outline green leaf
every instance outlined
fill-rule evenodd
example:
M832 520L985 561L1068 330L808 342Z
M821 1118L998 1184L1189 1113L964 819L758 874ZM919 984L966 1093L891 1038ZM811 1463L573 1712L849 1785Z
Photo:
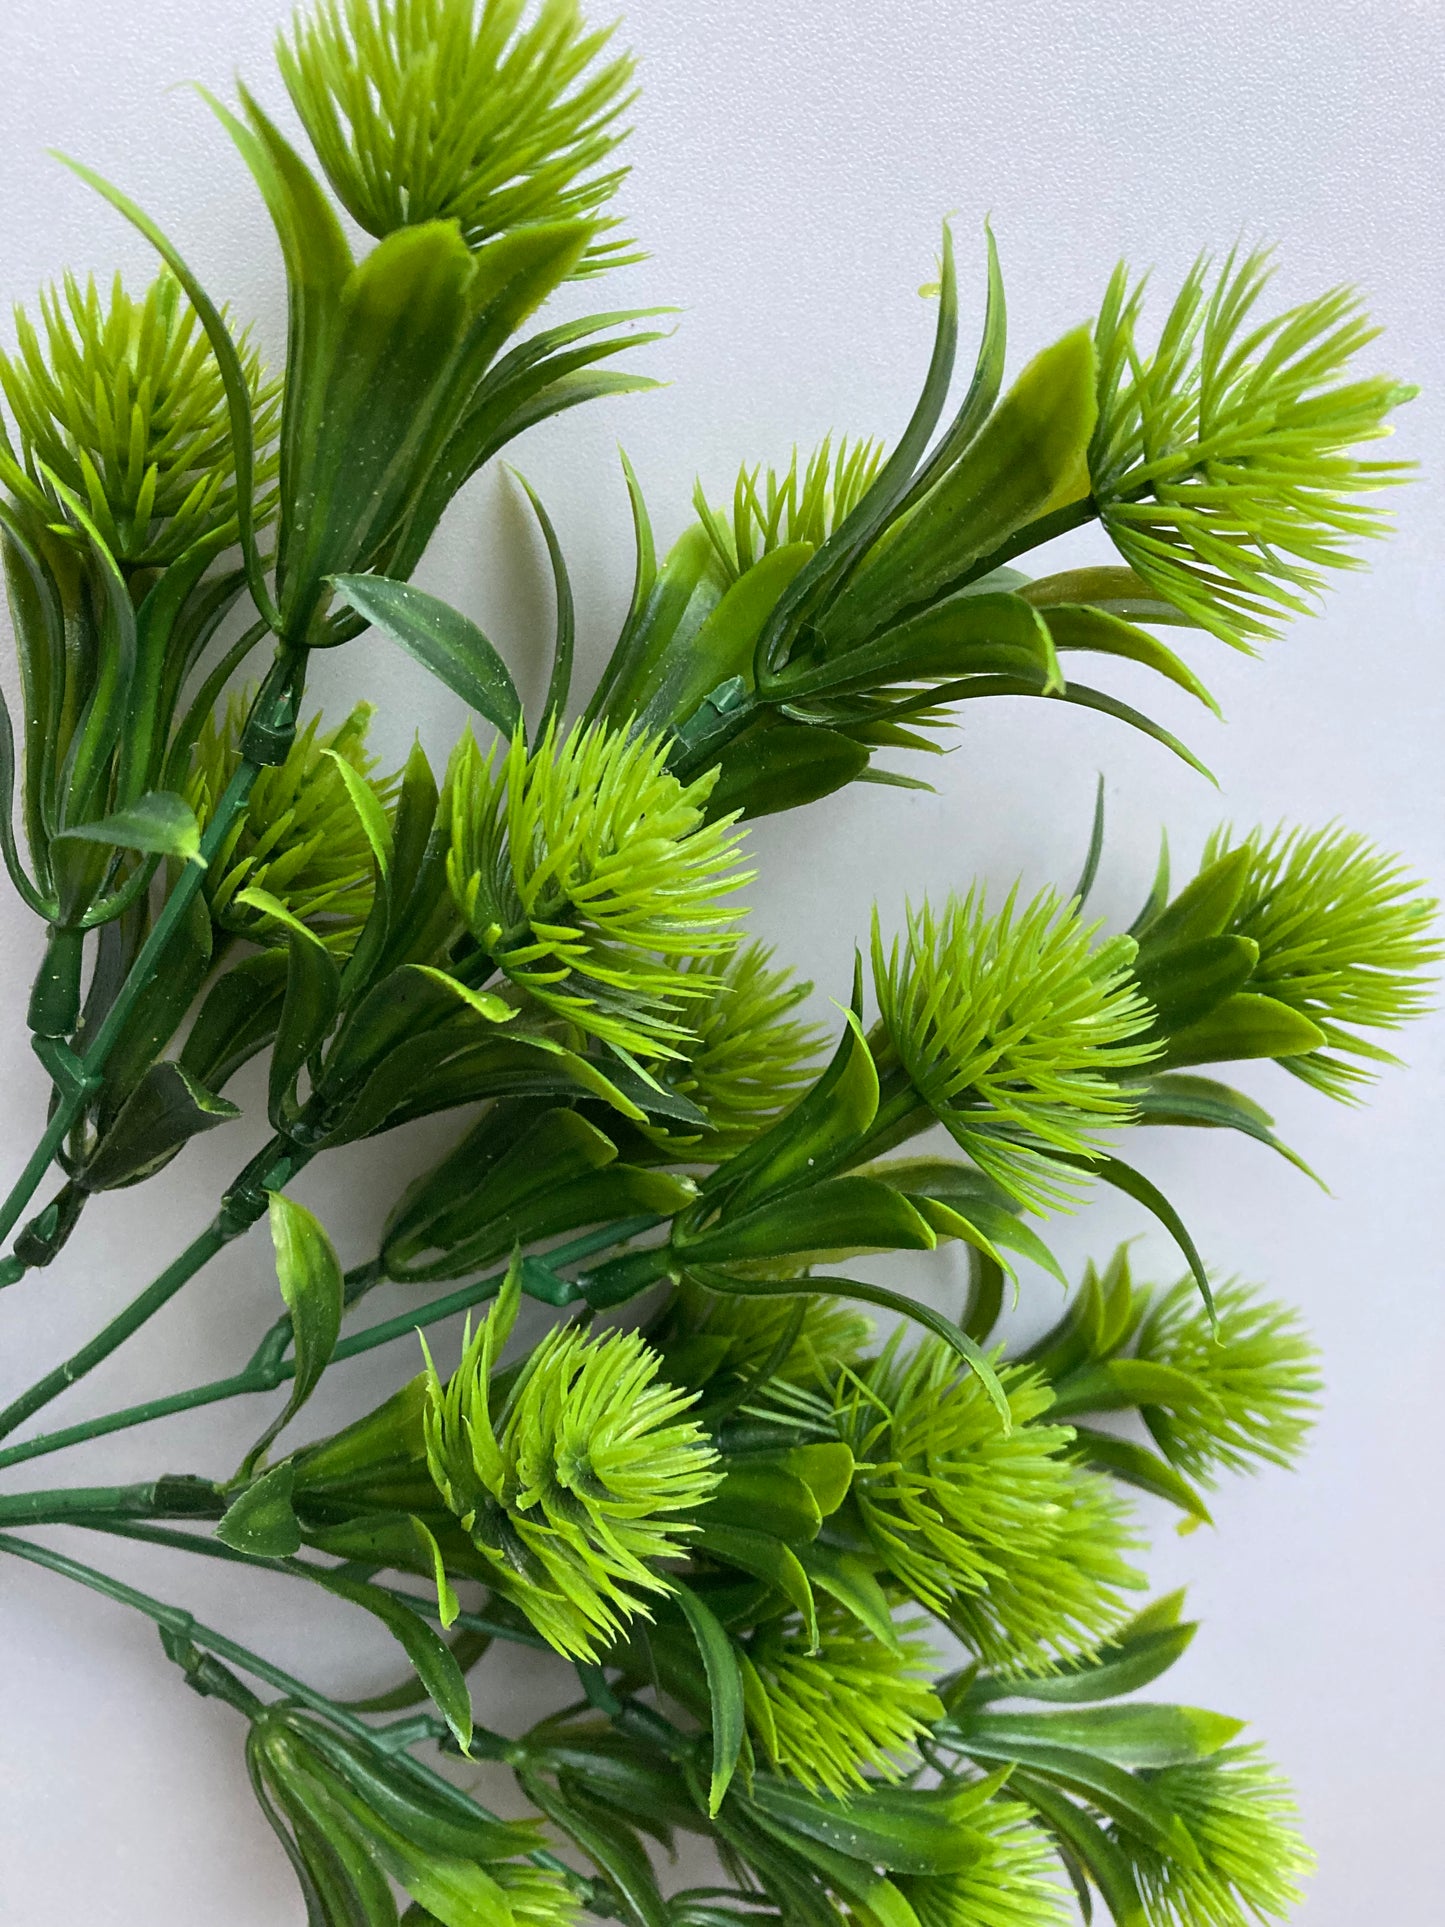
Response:
M777 700L804 702L815 697L916 682L942 682L977 674L1005 674L1037 680L1041 694L1063 689L1063 681L1048 625L1030 605L1016 595L961 592L936 603L923 613L887 629L871 641L830 655L818 666L810 666L805 658L779 675L770 692Z
M286 930L288 948L286 985L268 1076L268 1112L277 1129L294 1119L295 1084L309 1058L320 1047L336 1018L341 998L341 975L322 941L270 893L254 886L237 893L236 903L258 910Z
M974 565L998 554L1020 530L1090 495L1087 452L1096 416L1096 368L1091 329L1079 327L1033 359L942 479L880 540L825 623L829 643L846 648L876 632L890 613L933 601L960 582Z
M870 755L867 746L824 726L765 719L746 730L723 748L718 757L719 776L709 797L709 813L714 817L738 811L745 821L798 808L838 791L868 771Z
M977 1840L959 1823L982 1803L977 1788L874 1787L840 1799L806 1790L787 1781L759 1773L748 1796L759 1809L779 1825L850 1858L887 1871L920 1876L938 1876L965 1870L977 1859ZM983 1799L1007 1780L1007 1772L989 1777Z
M708 1523L705 1512L702 1525L689 1542L720 1560L765 1581L801 1614L811 1646L817 1646L818 1630L812 1588L797 1553L784 1542L764 1531L732 1525Z
M1246 985L1258 962L1258 946L1252 939L1222 934L1155 952L1135 972L1141 989L1156 1011L1161 1029L1173 1033L1197 1022Z
M1182 1532L1194 1524L1213 1524L1212 1517L1198 1491L1166 1460L1135 1442L1074 1423L1075 1437L1068 1454L1086 1464L1108 1471L1114 1478L1176 1505L1187 1517L1179 1528Z
M1061 1379L1055 1386L1055 1401L1049 1413L1064 1420L1076 1412L1118 1411L1153 1404L1178 1412L1211 1412L1219 1409L1216 1397L1201 1381L1178 1369L1149 1360L1117 1358L1091 1363Z
M999 1746L1015 1744L1077 1748L1122 1768L1154 1770L1195 1761L1215 1753L1243 1730L1244 1722L1202 1709L1165 1704L1136 1703L1096 1706L1057 1712L954 1715L954 1724L962 1745L984 1740Z
M1050 603L1040 611L1057 650L1096 653L1139 663L1190 693L1218 716L1220 708L1202 681L1175 652L1145 630L1100 607L1065 603ZM1024 598L1037 606L1035 598L1024 591Z
M856 1016L861 1004L861 965L856 966L852 1010L834 1055L821 1077L785 1114L725 1165L708 1187L708 1194L725 1194L739 1211L759 1199L810 1183L829 1172L865 1137L877 1114L879 1091L877 1071Z
M302 1543L301 1529L292 1505L294 1469L290 1461L284 1461L247 1486L231 1504L215 1529L218 1540L237 1551L266 1558L286 1558L298 1552Z
M194 812L181 796L169 791L152 791L140 797L132 805L94 822L79 825L57 832L54 841L76 840L97 843L193 862L202 868L206 867L200 856L200 830Z
M84 1185L89 1192L115 1189L140 1181L162 1165L191 1138L241 1115L235 1104L209 1090L179 1063L165 1061L152 1065L137 1084L84 1166Z
M703 1526L721 1525L759 1531L794 1545L802 1545L818 1537L823 1514L811 1489L802 1478L780 1465L744 1456L728 1459L723 1477L705 1505L698 1510Z
M418 1613L378 1586L346 1577L343 1573L307 1567L307 1576L330 1592L365 1609L384 1624L400 1644L463 1752L469 1752L474 1727L469 1693L463 1673L447 1644Z
M1060 1841L1067 1845L1097 1887L1118 1927L1149 1927L1147 1917L1129 1859L1093 1819L1079 1809L1046 1780L1024 1771L1016 1771L1010 1781L1011 1791L1034 1807Z
M1247 843L1231 851L1200 872L1178 896L1146 922L1136 924L1134 932L1140 940L1139 964L1144 967L1163 951L1217 936L1225 931L1234 914L1254 857Z
M939 1739L978 1760L993 1763L1015 1763L1086 1797L1091 1805L1108 1815L1128 1834L1160 1853L1198 1871L1201 1865L1199 1851L1179 1817L1152 1789L1149 1782L1090 1753L1076 1749L1023 1739L962 1738L946 1720L934 1728Z
M1114 1156L1085 1161L1060 1154L1060 1161L1090 1173L1141 1204L1152 1213L1172 1236L1185 1257L1207 1307L1213 1316L1213 1300L1207 1272L1194 1241L1178 1212L1160 1190L1144 1175Z
M1216 1081L1190 1075L1165 1073L1132 1092L1140 1124L1233 1129L1273 1149L1317 1183L1324 1184L1302 1158L1275 1135L1270 1115L1248 1098Z
M742 1747L745 1723L742 1680L732 1642L709 1607L685 1585L672 1581L672 1595L686 1619L702 1657L711 1704L712 1764L708 1804L710 1817L717 1814L734 1773Z
M869 1865L778 1822L762 1808L753 1808L757 1823L790 1848L793 1854L814 1866L835 1893L854 1904L854 1910L879 1927L919 1927L918 1916L899 1888Z
M985 1704L995 1699L1016 1697L1043 1702L1074 1704L1105 1700L1146 1687L1170 1668L1190 1646L1198 1627L1194 1622L1160 1624L1144 1623L1142 1615L1093 1655L1064 1664L1057 1673L1046 1675L985 1677L973 1682L968 1693L969 1705ZM1166 1603L1176 1606L1177 1594Z
M291 1316L296 1369L288 1402L246 1457L244 1471L252 1471L284 1427L305 1404L320 1381L339 1337L344 1301L343 1272L333 1247L321 1223L306 1209L276 1190L269 1198L270 1227L281 1294Z
M901 1651L887 1596L873 1573L860 1558L816 1542L797 1547L797 1556L813 1586L830 1594L891 1651Z
M635 1835L597 1802L584 1796L572 1775L563 1776L556 1791L536 1774L523 1771L517 1776L524 1793L549 1820L575 1842L618 1891L636 1927L669 1927L670 1917L647 1854Z
M1326 1046L1325 1032L1305 1015L1272 998L1252 992L1238 992L1215 1007L1204 1019L1171 1034L1163 1062L1175 1068L1201 1063L1302 1056Z
M237 348L224 318L182 256L159 227L138 206L102 176L62 153L54 156L110 204L148 240L175 275L200 320L217 363L227 400L232 460L234 465L238 535L251 596L262 619L274 628L275 608L257 548L254 519L254 435L250 390Z
M332 578L332 586L357 614L410 653L466 703L510 738L521 721L521 704L511 676L492 644L472 621L437 598L408 584L377 576L340 575Z
M744 1215L725 1214L721 1223L699 1234L674 1233L674 1247L680 1256L707 1264L812 1252L872 1249L930 1250L936 1246L936 1236L915 1207L902 1194L875 1179L848 1176L823 1180L810 1188L760 1204Z
M711 1290L738 1296L795 1296L807 1293L848 1298L871 1304L921 1324L944 1341L979 1378L999 1414L1005 1432L1011 1428L1012 1418L1008 1399L993 1368L983 1351L961 1328L929 1306L872 1283L834 1276L771 1281L748 1277L736 1277L726 1271L698 1269L697 1276Z
M688 721L709 692L736 675L745 679L750 675L758 636L786 588L810 560L814 549L807 543L797 541L769 551L730 585L693 636L682 632L657 660L647 680L637 689L641 726L650 729L679 728Z
M565 713L570 692L575 636L575 605L566 563L554 525L539 497L524 477L514 470L532 506L547 547L554 585L556 624L552 669L542 713L541 728Z

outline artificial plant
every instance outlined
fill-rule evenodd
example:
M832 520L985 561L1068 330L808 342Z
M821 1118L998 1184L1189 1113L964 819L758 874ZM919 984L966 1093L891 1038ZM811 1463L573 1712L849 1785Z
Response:
M656 315L615 310L549 326L533 319L557 289L635 258L613 212L633 67L563 0L315 0L278 43L306 155L247 93L212 103L273 218L289 291L287 362L276 378L170 241L117 187L69 163L153 242L162 266L144 294L66 278L1 358L0 528L20 675L21 751L3 723L4 856L17 893L47 929L28 1025L54 1091L35 1153L2 1207L5 1284L39 1292L73 1235L105 1235L103 1192L155 1179L198 1133L227 1128L235 1073L264 1055L270 1139L228 1185L209 1224L134 1302L0 1412L3 1469L209 1402L264 1394L244 1461L122 1487L6 1490L0 1546L149 1615L183 1680L233 1710L259 1804L294 1866L311 1927L560 1927L584 1912L641 1927L1046 1927L1076 1897L1129 1927L1232 1927L1287 1912L1309 1863L1285 1785L1231 1717L1131 1695L1162 1677L1195 1634L1178 1596L1145 1603L1131 1487L1203 1524L1217 1477L1295 1459L1320 1391L1314 1352L1294 1312L1210 1271L1172 1206L1125 1154L1142 1127L1230 1128L1299 1161L1216 1067L1267 1058L1329 1098L1356 1098L1426 994L1434 909L1401 865L1341 827L1218 832L1181 885L1163 861L1128 932L1087 915L1102 823L1077 890L991 900L977 886L860 936L839 1018L810 1025L804 985L740 933L747 822L867 781L909 786L964 702L1002 696L1081 704L1196 760L1152 719L1074 673L1079 656L1139 664L1213 705L1191 657L1263 643L1381 523L1368 499L1403 472L1371 451L1408 388L1356 368L1374 333L1349 290L1274 312L1262 256L1203 259L1150 322L1143 283L1118 270L1096 314L1006 379L1005 287L990 234L974 372L953 398L958 306L952 237L943 233L933 345L915 412L892 445L841 440L781 473L749 466L659 560L639 479L626 467L637 545L632 606L590 698L573 694L574 594L554 527L533 498L556 584L553 669L535 715L488 638L408 579L460 485L536 421L653 382L618 360L657 338ZM409 1669L393 1692L348 1704L25 1530L54 1522L290 1575L381 1620ZM276 1321L229 1374L83 1423L16 1436L263 1217L281 1290ZM411 652L475 717L440 773L421 750L378 774L362 701L338 725L303 719L308 660L371 629ZM291 1182L329 1150L455 1112L455 1145L395 1200L374 1257L347 1272ZM1141 1283L1123 1253L1078 1281L1053 1329L1024 1349L999 1334L1006 1292L1052 1290L1048 1220L1104 1184L1123 1191L1179 1244L1183 1279ZM309 1444L294 1423L324 1374L379 1346L398 1360L393 1395ZM556 1708L515 1736L482 1724L489 1657L513 1645L552 1658ZM870 1254L966 1247L968 1299L946 1315L872 1281ZM475 1758L510 1766L533 1817L502 1821L465 1790ZM1032 576L1016 565L1061 532L1099 528L1093 566ZM665 1858L679 1830L711 1843L716 1884L670 1891ZM461 1363L445 1378L417 1333L466 1314ZM530 1350L508 1345L524 1295L557 1314ZM363 1300L383 1280L412 1289L412 1309L369 1321Z

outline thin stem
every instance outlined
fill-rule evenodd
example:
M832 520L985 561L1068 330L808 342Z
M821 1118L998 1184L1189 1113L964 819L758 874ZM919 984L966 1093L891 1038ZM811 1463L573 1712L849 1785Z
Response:
M248 1648L197 1621L189 1612L165 1603L71 1557L7 1533L0 1533L0 1552L7 1552L63 1576L146 1616L165 1631L209 1651L278 1691L287 1699L306 1706L371 1750L378 1751L379 1732L329 1698ZM462 1801L488 1821L498 1817L405 1751L387 1753L403 1771L452 1803ZM556 1856L541 1850L528 1857L536 1864L567 1874L572 1874Z
M269 1558L236 1550L215 1539L144 1521L102 1515L97 1513L67 1521L84 1529L227 1562L308 1579L330 1570L299 1558ZM490 1618L484 1614L461 1611L450 1624L454 1628L482 1633L543 1652L555 1651L541 1635ZM371 1584L401 1604L432 1619L440 1620L440 1606L434 1596L426 1597L372 1580Z
M167 1268L89 1342L0 1412L0 1437L7 1435L102 1362L153 1316L234 1236L220 1213Z
M240 1372L188 1390L149 1400L0 1450L0 1470L123 1430L231 1398L274 1390L294 1376L295 1366L292 1360L264 1355L274 1327L254 1361ZM331 1365L380 1347L489 1300L499 1292L506 1271L499 1270L423 1307L377 1324L340 1341L332 1355ZM657 1219L636 1217L570 1241L547 1255L548 1267L578 1262L655 1226ZM24 1399L0 1415L0 1437L12 1429L10 1415ZM41 1398L12 1424L47 1401ZM120 1319L128 1318L142 1301L138 1299ZM141 1298L155 1294L160 1278ZM185 1281L182 1277L166 1295L172 1295Z

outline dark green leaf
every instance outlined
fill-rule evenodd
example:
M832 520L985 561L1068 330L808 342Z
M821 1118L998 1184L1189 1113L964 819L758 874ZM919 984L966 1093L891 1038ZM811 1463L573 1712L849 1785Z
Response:
M727 1214L721 1223L699 1234L675 1235L674 1246L680 1255L708 1264L820 1251L847 1251L872 1248L928 1250L936 1246L936 1237L916 1208L903 1195L875 1179L840 1176L762 1204L743 1215Z
M199 863L200 831L195 814L182 797L169 791L154 791L139 797L133 804L95 822L83 824L58 832L55 841L70 839L109 845Z
M1128 1858L1096 1822L1042 1778L1020 1770L1011 1777L1011 1791L1034 1807L1060 1841L1066 1844L1096 1885L1118 1927L1148 1927L1148 1920Z
M294 1468L287 1460L264 1474L240 1492L216 1527L216 1536L227 1546L248 1554L270 1558L292 1557L302 1545L301 1529L292 1505Z
M1147 1686L1169 1669L1189 1647L1198 1628L1194 1622L1139 1626L1137 1622L1089 1657L1068 1663L1053 1675L986 1677L974 1682L967 1697L971 1705L985 1704L997 1699L1015 1697L1052 1703L1080 1704L1109 1699Z
M1153 1770L1191 1762L1216 1753L1242 1730L1244 1723L1200 1708L1136 1702L1039 1713L974 1713L954 1715L953 1725L961 1745L983 1740L997 1746L1040 1744L1079 1749L1122 1768Z
M1203 1018L1248 983L1258 961L1258 946L1252 939L1223 935L1152 951L1146 961L1136 967L1135 973L1141 989L1155 1010L1162 1030L1175 1033Z
M1186 1515L1187 1523L1212 1524L1212 1518L1200 1494L1171 1464L1141 1444L1074 1423L1075 1439L1069 1455L1094 1467L1108 1471L1114 1478L1178 1506Z
M709 812L715 817L739 811L745 821L800 807L838 791L867 771L870 753L865 746L824 726L768 720L758 723L725 746L718 757L719 776L709 799Z
M636 1927L669 1927L668 1912L647 1855L635 1835L595 1801L585 1797L568 1774L555 1790L536 1774L524 1772L518 1775L524 1793L555 1826L568 1835L615 1887Z
M711 1704L712 1762L708 1807L710 1815L717 1814L732 1778L743 1743L745 1722L742 1680L732 1642L710 1609L687 1587L674 1581L672 1594L687 1621L703 1661Z
M269 1202L270 1225L280 1291L291 1316L296 1369L288 1403L247 1455L246 1470L254 1468L283 1428L308 1400L324 1372L339 1337L344 1300L343 1269L324 1229L310 1212L280 1192L271 1192Z
M382 577L348 575L332 579L338 594L367 622L404 648L470 706L508 737L515 732L521 717L521 704L509 672L492 644L469 618L414 586Z
M1252 992L1239 992L1224 1000L1199 1021L1171 1034L1163 1061L1174 1068L1202 1063L1301 1056L1324 1047L1327 1041L1324 1031L1307 1017L1275 999Z
M179 1063L166 1061L153 1065L137 1084L83 1169L86 1189L96 1191L118 1188L141 1180L165 1162L191 1138L241 1115L236 1105L210 1091Z
M766 1774L757 1774L750 1792L750 1800L776 1824L856 1860L887 1871L920 1876L939 1876L965 1869L977 1859L977 1840L961 1823L1001 1785L1007 1773L992 1776L979 1787L901 1788L874 1787L840 1799L806 1790L795 1784Z

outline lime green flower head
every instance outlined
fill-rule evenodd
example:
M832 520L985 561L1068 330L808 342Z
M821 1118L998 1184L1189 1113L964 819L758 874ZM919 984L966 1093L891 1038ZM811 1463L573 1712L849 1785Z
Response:
M786 1109L810 1081L825 1034L820 1028L800 1022L794 1014L813 986L770 967L771 951L751 944L729 956L710 955L683 967L691 985L705 998L687 1011L691 1036L677 1046L681 1057L670 1067L669 1085L704 1110L714 1129L694 1136L675 1128L645 1125L646 1134L662 1147L687 1145L698 1159L717 1163L739 1150Z
M523 0L318 0L309 13L297 12L290 38L278 41L278 60L291 98L332 187L357 223L378 238L404 226L454 218L474 249L499 232L541 221L596 217L627 170L599 171L627 134L617 123L633 99L631 57L602 58L613 29L589 30L576 0L545 0L525 25ZM617 256L616 246L595 252L593 266Z
M1033 1822L1028 1807L1007 1799L991 1801L962 1823L975 1854L963 1871L937 1877L895 1876L895 1882L913 1908L921 1927L1064 1927L1070 1916L1058 1881L1059 1865L1048 1837Z
M501 1822L469 1808L464 1796L443 1802L402 1773L378 1766L377 1756L299 1708L271 1706L256 1716L247 1740L247 1760L254 1788L273 1827L281 1836L306 1890L327 1895L333 1908L325 1920L397 1921L390 1883L394 1881L417 1905L405 1918L450 1923L485 1921L492 1927L573 1927L579 1909L565 1878L528 1860L544 1843L536 1822Z
M1201 1484L1215 1485L1218 1471L1254 1471L1262 1461L1288 1467L1296 1462L1313 1426L1322 1387L1318 1354L1295 1312L1264 1300L1237 1280L1215 1286L1213 1322L1191 1276L1156 1298L1139 1330L1137 1356L1187 1374L1207 1391L1213 1403L1175 1412L1151 1407L1145 1417L1169 1460Z
M1076 907L1045 891L1022 909L1012 894L999 914L990 917L982 893L972 892L936 916L928 904L909 914L906 939L885 950L876 916L871 951L883 1036L919 1094L974 1162L1026 1206L1042 1210L1066 1201L1077 1179L1052 1159L1097 1155L1104 1130L1130 1121L1131 1105L1113 1075L1147 1061L1159 1048L1146 1037L1152 1016L1129 971L1137 946L1126 936L1093 945L1096 926L1082 924Z
M884 451L880 442L841 438L835 450L831 438L826 438L801 467L797 449L786 472L742 468L736 480L730 517L711 507L699 482L694 494L694 507L708 534L727 580L734 580L773 550L801 542L817 550L849 515L878 475Z
M263 769L254 783L245 813L209 867L205 886L213 920L225 932L263 944L285 944L285 929L263 909L240 900L245 890L265 891L339 954L349 953L369 912L374 885L372 849L337 762L343 761L372 786L383 806L391 802L396 779L373 779L375 760L366 747L374 705L361 703L336 730L323 734L319 713L299 733L283 765ZM240 762L240 739L249 705L245 698L233 698L221 719L207 718L194 752L185 795L204 826Z
M868 1773L894 1780L910 1767L914 1744L943 1710L929 1680L934 1656L918 1621L902 1623L889 1646L840 1607L819 1602L817 1647L813 1647L800 1620L792 1616L764 1627L751 1638L747 1656L761 1686L762 1700L753 1699L753 1729L771 1760L811 1789L821 1788L840 1797L865 1784Z
M174 277L164 270L140 300L128 294L117 276L106 304L92 279L83 286L73 275L40 296L40 327L17 309L17 349L0 355L0 384L18 442L17 452L0 433L0 479L33 529L64 530L61 489L78 500L113 557L125 568L165 565L205 538L235 534L237 502L228 410L220 372L198 318ZM262 453L257 482L269 481L275 462L264 450L275 434L279 391L264 382L258 357L243 339L239 345Z
M1255 1920L1283 1919L1303 1898L1299 1882L1312 1871L1315 1859L1296 1831L1296 1805L1289 1788L1255 1746L1230 1747L1203 1760L1146 1774L1150 1790L1180 1817L1199 1850L1203 1865L1194 1869L1131 1841L1127 1843L1151 1927L1247 1927Z
M619 1634L627 1618L648 1612L642 1594L666 1595L669 1586L653 1562L679 1554L690 1527L685 1515L705 1500L717 1484L716 1455L702 1427L682 1416L695 1397L658 1379L659 1359L636 1333L610 1332L590 1341L575 1329L556 1328L534 1349L495 1414L491 1373L517 1313L519 1288L515 1272L445 1386L428 1360L425 1432L428 1466L441 1496L496 1573L494 1583L564 1656L591 1660Z
M941 1341L930 1340L905 1356L896 1337L872 1365L840 1376L833 1391L838 1431L854 1452L856 1464L852 1498L875 1553L898 1584L949 1623L982 1658L999 1669L1043 1668L1080 1647L1095 1645L1117 1627L1126 1613L1122 1593L1144 1583L1124 1555L1137 1544L1127 1510L1104 1477L1082 1470L1066 1456L1073 1430L1038 1422L1053 1398L1044 1382L1021 1367L1001 1371L1013 1423L1007 1432L978 1378Z
M1297 829L1256 832L1239 845L1226 828L1215 833L1202 857L1204 869L1238 846L1249 850L1250 861L1230 929L1259 944L1259 958L1249 985L1317 1023L1329 1048L1279 1060L1285 1068L1328 1095L1349 1099L1372 1076L1371 1066L1398 1061L1359 1031L1397 1029L1428 1009L1432 968L1442 957L1437 905L1397 859L1337 825L1313 832Z
M690 1012L715 992L715 980L692 967L702 958L728 955L736 945L738 908L726 900L750 877L734 867L739 843L730 818L707 822L705 806L715 772L685 787L667 770L664 741L598 726L574 728L563 737L550 725L534 751L518 736L507 750L482 754L469 734L454 753L446 784L452 835L447 869L454 899L472 934L503 972L545 1010L629 1055L669 1059L683 1056L693 1035Z
M1257 309L1272 273L1267 253L1231 254L1213 279L1208 258L1195 262L1150 354L1137 339L1145 286L1120 265L1109 287L1097 325L1098 419L1089 457L1094 497L1107 530L1133 570L1188 618L1239 647L1270 637L1289 614L1308 613L1325 569L1356 565L1350 542L1383 533L1387 522L1356 498L1404 478L1406 464L1361 460L1355 448L1389 433L1388 413L1416 392L1386 376L1346 378L1351 362L1377 335L1353 290L1341 287L1261 322Z

